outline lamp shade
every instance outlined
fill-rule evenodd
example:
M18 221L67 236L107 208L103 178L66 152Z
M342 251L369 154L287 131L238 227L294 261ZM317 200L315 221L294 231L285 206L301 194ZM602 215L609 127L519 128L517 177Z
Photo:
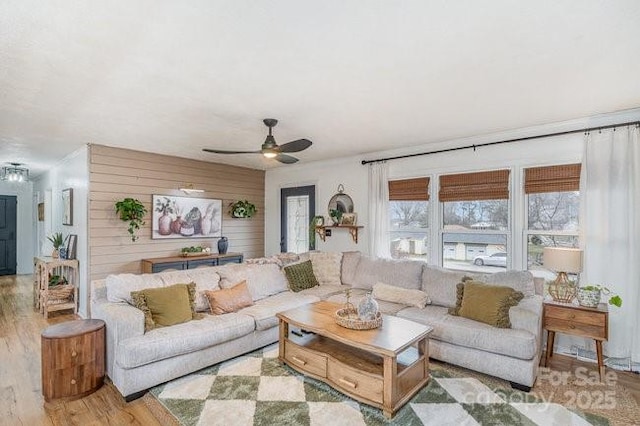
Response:
M582 249L554 247L545 247L543 253L543 263L546 268L555 272L578 273L582 271L583 250Z

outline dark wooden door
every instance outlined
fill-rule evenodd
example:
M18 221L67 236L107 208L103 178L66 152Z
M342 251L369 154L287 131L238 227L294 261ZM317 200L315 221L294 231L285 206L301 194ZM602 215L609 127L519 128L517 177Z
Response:
M298 253L307 251L316 248L309 245L309 223L311 219L315 214L315 186L309 186L286 188L281 188L281 237L280 246L281 252L285 252L290 251Z
M0 196L0 275L12 275L16 274L16 216L17 198L14 196Z

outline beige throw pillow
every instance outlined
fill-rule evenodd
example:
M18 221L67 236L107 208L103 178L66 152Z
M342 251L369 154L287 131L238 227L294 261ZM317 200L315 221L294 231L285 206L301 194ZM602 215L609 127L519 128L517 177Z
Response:
M420 290L411 289L407 289L378 282L373 287L373 291L372 295L375 299L422 308L431 303L428 294Z
M253 305L253 300L247 286L246 281L243 281L230 288L217 290L209 290L204 292L209 301L211 312L215 315L223 315L221 314L236 312L245 307Z
M221 278L220 285L223 289L232 287L243 280L246 281L248 289L252 296L253 301L257 301L272 295L283 292L288 290L288 282L282 270L275 264L266 264L262 265L254 264L228 264L217 269Z
M342 252L311 252L309 254L314 274L318 281L319 285L330 285L337 286L341 285L341 274Z

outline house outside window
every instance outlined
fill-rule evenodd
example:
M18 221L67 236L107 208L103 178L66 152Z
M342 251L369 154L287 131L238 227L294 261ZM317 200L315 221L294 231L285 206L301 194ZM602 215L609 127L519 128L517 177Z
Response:
M579 206L580 200L579 187L581 164L573 164L528 168L524 170L524 183L527 205L526 243L527 263L527 268L536 276L551 280L555 278L556 273L544 268L542 255L544 247L565 247L574 248L578 247L579 223Z
M441 239L442 243L442 263L444 268L480 272L493 272L504 271L511 262L508 254L510 226L509 187L509 170L495 170L493 171L445 175L440 177L439 199L442 209Z
M429 239L429 176L420 178L389 181L389 231L390 251L392 258L405 258L428 261L430 248Z

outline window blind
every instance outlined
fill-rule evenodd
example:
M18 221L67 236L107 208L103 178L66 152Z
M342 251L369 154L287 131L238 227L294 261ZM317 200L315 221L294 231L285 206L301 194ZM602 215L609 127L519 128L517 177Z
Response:
M439 200L442 202L455 201L467 201L484 200L509 199L509 170L496 170L492 171L447 175L440 176L440 181Z
M430 177L419 178L388 181L389 193L389 201L424 201L429 200L429 192L428 192Z
M551 192L578 191L579 187L581 168L581 163L571 164L529 168L525 169L525 194Z

